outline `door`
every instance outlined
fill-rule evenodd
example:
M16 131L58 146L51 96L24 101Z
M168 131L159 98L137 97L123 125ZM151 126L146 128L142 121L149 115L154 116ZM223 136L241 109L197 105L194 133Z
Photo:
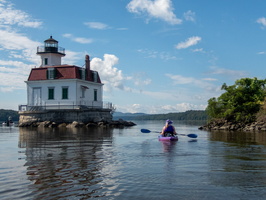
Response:
M40 106L41 104L41 88L33 88L33 97L32 95L33 100L32 103L33 101L33 106Z

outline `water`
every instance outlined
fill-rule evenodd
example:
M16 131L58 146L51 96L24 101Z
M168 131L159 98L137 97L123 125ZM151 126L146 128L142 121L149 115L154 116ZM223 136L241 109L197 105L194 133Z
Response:
M198 131L199 125L195 125L181 122L175 123L178 132L184 134L194 133L198 134L198 139L192 139L181 135L178 142L159 142L156 133L142 134L139 129L144 128L159 132L163 125L163 121L143 121L135 123L139 125L130 128L118 129L95 128L91 129L40 129L0 127L0 199L99 199L103 200L120 199L202 199L264 199L266 195L266 133L226 133Z

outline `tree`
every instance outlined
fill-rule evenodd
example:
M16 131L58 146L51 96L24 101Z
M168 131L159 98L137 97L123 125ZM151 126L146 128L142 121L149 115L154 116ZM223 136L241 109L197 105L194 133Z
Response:
M266 79L262 80L258 80L255 76L255 78L243 78L236 81L234 85L228 86L224 83L221 88L221 89L226 91L220 97L216 98L212 98L208 101L208 105L206 109L208 115L212 118L223 118L231 121L242 122L247 123L255 120L256 114L260 109L261 105L266 97L266 92L265 88L266 84Z

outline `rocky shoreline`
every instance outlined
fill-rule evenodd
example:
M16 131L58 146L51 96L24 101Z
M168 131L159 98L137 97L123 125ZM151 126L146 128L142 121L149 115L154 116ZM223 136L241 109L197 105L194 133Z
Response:
M242 123L236 123L225 120L214 120L212 121L206 125L199 127L200 130L207 130L209 131L214 130L233 131L254 131L266 131L266 122L264 121L259 121L251 123L246 124Z
M117 120L108 122L107 121L93 122L85 123L74 121L71 123L57 123L52 121L34 122L19 123L19 127L42 127L59 128L63 127L68 128L73 128L92 127L104 127L121 128L133 126L137 125L133 122L129 121L125 121L121 119Z

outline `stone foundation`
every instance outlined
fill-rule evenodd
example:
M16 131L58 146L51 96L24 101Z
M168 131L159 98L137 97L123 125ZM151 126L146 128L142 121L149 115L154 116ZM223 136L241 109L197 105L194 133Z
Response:
M132 122L125 121L120 119L120 120L108 122L90 122L86 124L82 122L73 121L72 123L57 123L52 121L36 122L21 124L20 123L20 127L36 127L47 128L75 128L94 127L103 127L118 128L122 128L126 127L135 126L136 124Z
M112 117L111 110L109 109L91 109L89 110L56 110L34 111L25 111L19 112L20 117L19 120L19 126L28 126L34 123L39 122L50 121L58 124L63 123L72 123L73 121L77 121L77 122L86 124L90 122L110 122L112 121Z

